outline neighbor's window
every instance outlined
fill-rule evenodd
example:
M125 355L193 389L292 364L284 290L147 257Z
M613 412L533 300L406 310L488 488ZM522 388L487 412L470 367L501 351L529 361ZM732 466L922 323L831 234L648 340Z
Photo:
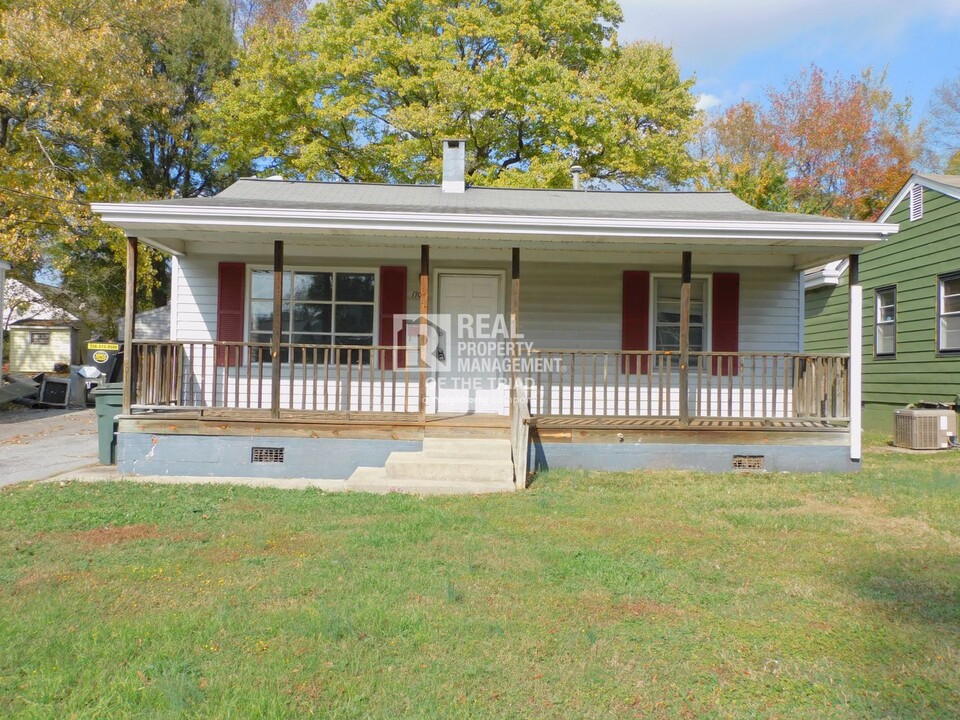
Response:
M51 332L31 332L29 338L29 344L34 345L42 345L46 346L50 345L51 336Z
M943 352L955 352L960 351L960 273L955 273L938 277L938 351Z
M896 304L897 294L895 285L877 289L875 293L875 356L894 356L896 352Z
M678 351L680 346L680 294L681 282L680 278L655 278L654 346L657 351ZM701 278L691 280L690 325L690 352L700 352L704 350L706 307L705 303L706 291L706 280Z
M303 345L369 346L373 344L374 322L375 274L371 272L337 271L286 271L283 276L282 295L281 342ZM273 272L269 270L253 270L251 278L250 309L250 341L269 343L272 337L273 315ZM369 362L369 351L362 351L363 362ZM284 350L282 360L286 360L289 354ZM347 352L340 354L345 361ZM355 351L351 358L358 358Z

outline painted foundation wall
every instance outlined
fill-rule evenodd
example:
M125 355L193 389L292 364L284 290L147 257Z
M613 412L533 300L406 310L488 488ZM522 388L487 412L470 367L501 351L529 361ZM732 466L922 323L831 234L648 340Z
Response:
M223 436L152 435L143 433L120 433L118 437L118 470L123 475L208 477L297 478L345 480L360 466L383 467L391 452L414 452L422 450L421 441ZM677 469L712 472L732 471L734 456L763 457L763 470L770 472L847 472L859 470L859 464L850 462L847 445L799 446L761 444L603 443L542 443L534 436L529 447L529 467L541 471L560 469L618 471ZM284 448L284 463L252 463L251 454L253 447Z
M117 437L117 462L119 473L127 475L147 475L225 477L295 478L346 480L358 466L383 466L391 452L400 451L410 452L422 450L421 441L378 440L327 438L298 438L219 436L153 435L141 433L120 433ZM251 453L253 447L284 448L284 463L251 463Z
M528 466L539 472L553 469L617 471L652 470L672 469L711 472L728 472L734 469L733 459L736 455L762 459L763 470L767 472L852 472L860 470L860 464L850 461L848 445L805 446L734 444L706 444L654 443L613 444L601 443L578 444L562 443L543 443L533 438L529 450Z

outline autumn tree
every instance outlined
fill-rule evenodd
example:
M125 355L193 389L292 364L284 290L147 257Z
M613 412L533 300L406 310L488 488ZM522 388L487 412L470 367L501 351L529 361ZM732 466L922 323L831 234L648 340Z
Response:
M124 251L123 235L92 218L88 205L91 201L166 197L214 191L229 179L220 174L220 159L201 141L198 110L214 81L229 72L234 45L229 10L222 0L88 0L13 0L0 6L0 255L13 260L17 274L28 279L43 266L58 271L65 289L87 300L88 319L100 319L109 327L122 308ZM165 262L154 253L144 251L141 269L146 303L163 302Z
M231 80L217 84L214 102L208 107L212 137L236 165L252 164L293 177L412 183L434 183L439 177L444 136L468 139L467 180L482 185L570 186L569 166L579 163L590 177L631 187L654 187L686 181L700 169L687 150L697 125L690 80L683 80L669 49L655 43L619 44L615 31L622 15L615 0L505 0L496 3L459 0L396 0L388 3L324 0L311 7L303 26L258 26L248 36L247 47Z
M910 101L897 102L885 84L885 76L868 70L857 76L828 78L822 69L813 66L788 83L784 90L770 89L762 106L743 101L712 121L712 180L760 207L781 205L784 199L782 178L786 183L786 209L849 218L869 219L878 215L908 177L921 149L921 135L909 128Z
M761 210L788 211L791 201L786 162L776 154L769 140L771 130L762 117L760 108L754 103L743 101L705 123L702 139L702 154L711 159L707 170L706 185L728 189L741 199Z
M230 4L231 14L231 23L238 39L242 41L247 34L256 25L273 26L280 24L295 26L301 25L305 19L309 0L231 0Z
M935 155L935 163L945 172L951 174L960 174L960 75L942 83L935 89L927 117L930 149Z

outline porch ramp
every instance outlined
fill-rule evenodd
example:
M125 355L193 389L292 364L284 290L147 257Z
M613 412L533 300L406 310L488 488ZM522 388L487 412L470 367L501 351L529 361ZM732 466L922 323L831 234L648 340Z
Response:
M397 492L416 494L471 494L514 491L512 456L510 440L505 439L424 438L422 452L392 452L383 467L358 467L348 479L346 485L348 490L382 493Z

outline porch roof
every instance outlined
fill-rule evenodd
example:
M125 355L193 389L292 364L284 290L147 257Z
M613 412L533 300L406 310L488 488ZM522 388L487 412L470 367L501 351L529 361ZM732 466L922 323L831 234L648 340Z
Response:
M96 203L92 207L104 220L151 245L173 253L199 252L215 232L217 241L250 245L279 235L320 245L332 238L354 238L356 245L410 245L424 242L469 248L502 244L543 249L589 249L601 244L633 249L640 245L650 251L707 246L714 252L723 247L795 257L799 267L857 252L897 231L896 225L757 210L727 192L642 192L468 187L463 193L444 192L437 186L313 182L243 178L215 196L136 203Z

